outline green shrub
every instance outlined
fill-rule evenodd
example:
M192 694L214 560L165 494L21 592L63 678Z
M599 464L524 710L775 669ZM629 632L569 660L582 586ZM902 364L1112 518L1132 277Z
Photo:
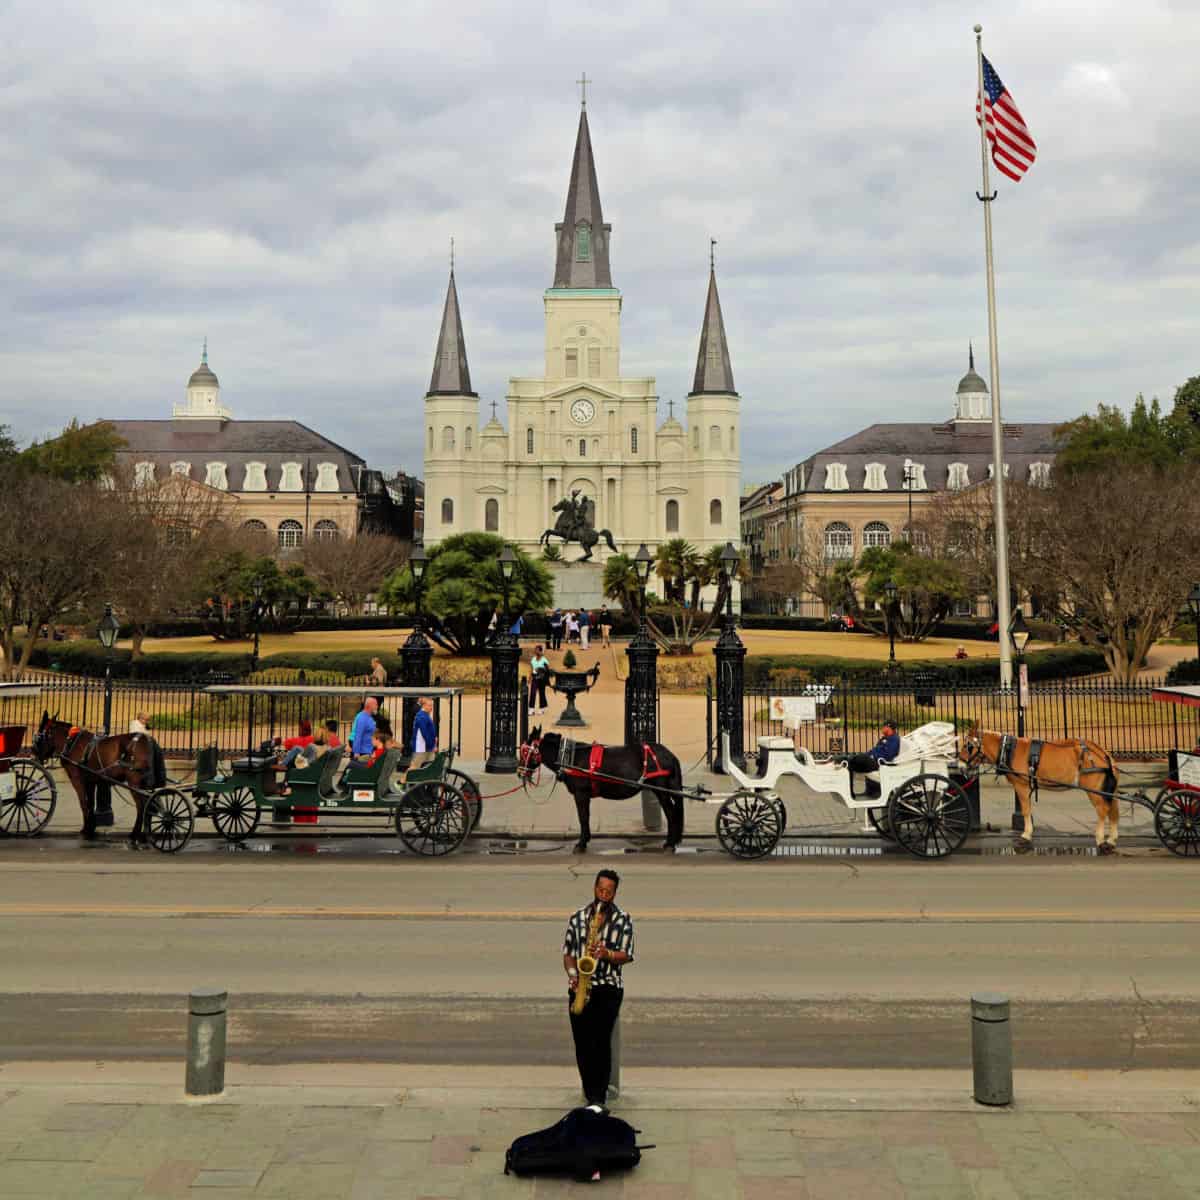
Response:
M563 668L567 670L575 669L577 662L576 657L571 649L567 649L563 658Z
M249 669L250 656L246 654L231 654L214 651L148 654L134 661L127 649L117 649L112 656L113 677L121 679L164 680L203 679L211 674L240 676ZM30 665L78 675L100 677L104 676L107 653L98 641L79 640L41 645L34 652Z
M1193 658L1179 661L1171 667L1166 676L1166 684L1200 684L1200 659Z
M332 670L314 668L308 669L297 667L271 667L250 673L242 680L247 684L298 685L302 683L323 686L340 686L346 684L347 680L344 673Z

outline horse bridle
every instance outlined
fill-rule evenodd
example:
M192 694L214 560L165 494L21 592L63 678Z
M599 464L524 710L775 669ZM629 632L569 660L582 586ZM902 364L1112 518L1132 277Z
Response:
M986 761L981 737L976 733L969 732L963 736L963 747L966 753L960 753L960 759L968 770L976 769Z

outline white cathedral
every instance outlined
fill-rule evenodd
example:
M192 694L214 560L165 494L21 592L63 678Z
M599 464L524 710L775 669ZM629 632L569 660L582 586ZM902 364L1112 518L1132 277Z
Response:
M659 426L655 379L622 377L620 359L621 292L613 286L610 265L611 225L604 223L585 107L581 112L563 220L557 225L554 285L544 292L545 364L542 378L510 378L507 397L508 429L493 416L480 428L479 396L472 390L456 285L452 265L432 377L425 404L425 539L431 545L458 532L492 531L534 552L542 532L555 526L554 504L578 491L597 530L609 529L619 550L632 556L643 541L652 550L669 538L684 537L700 551L739 540L740 450L739 409L714 272L710 274L693 387L687 398L687 428L672 415ZM570 545L565 557L579 558L579 546ZM598 562L606 556L602 542L593 555Z

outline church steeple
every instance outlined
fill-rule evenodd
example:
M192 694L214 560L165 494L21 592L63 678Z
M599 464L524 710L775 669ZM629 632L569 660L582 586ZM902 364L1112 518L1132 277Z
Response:
M475 396L471 384L453 265L451 265L449 282L428 395Z
M581 111L563 221L555 226L557 237L557 252L553 288L559 289L613 288L609 255L609 237L612 226L604 224L586 110L585 106Z
M710 393L736 395L731 363L715 277L715 266L710 257L710 277L693 386L691 395Z

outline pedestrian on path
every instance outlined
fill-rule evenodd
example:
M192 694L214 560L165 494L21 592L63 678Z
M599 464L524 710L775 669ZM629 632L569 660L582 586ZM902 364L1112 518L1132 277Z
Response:
M613 618L611 613L607 606L603 606L599 614L598 621L602 638L602 646L606 648L611 648L611 634L613 623Z
M589 645L590 628L591 622L590 614L586 608L579 611L578 619L578 625L581 649L587 649Z
M529 684L529 710L531 715L537 715L545 712L547 706L546 689L549 678L550 664L544 653L543 645L537 644L530 662L531 674Z
M549 649L554 650L561 649L563 636L564 616L561 609L556 608L550 615L548 620L549 628Z
M615 904L615 896L621 880L615 871L603 868L595 877L593 901L570 916L563 945L563 964L568 984L568 1011L583 1092L589 1105L605 1107L611 1076L611 1036L623 999L622 967L634 961L634 933L632 918ZM595 965L584 1008L578 1015L572 1009L577 989L581 986L578 962L585 954L595 959Z

